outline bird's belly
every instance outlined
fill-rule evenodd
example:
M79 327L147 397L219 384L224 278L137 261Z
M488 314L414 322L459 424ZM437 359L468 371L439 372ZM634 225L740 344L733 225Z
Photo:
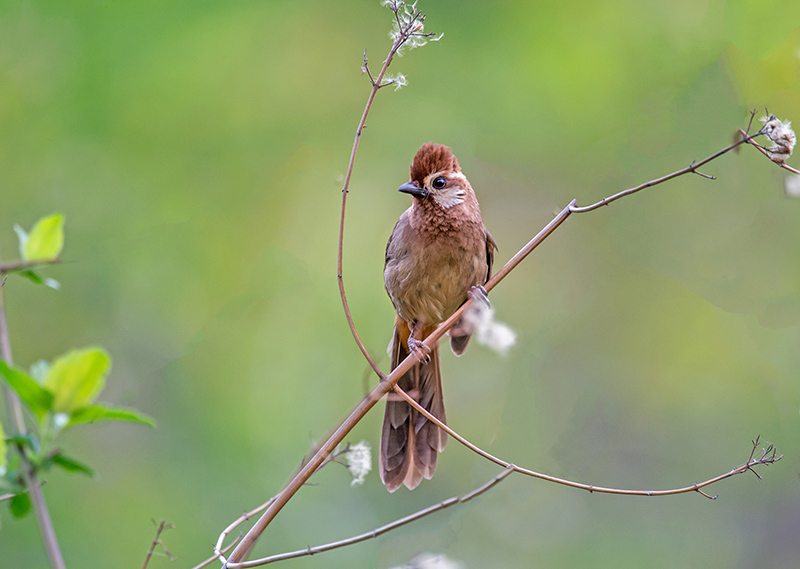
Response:
M468 251L463 245L453 247L427 247L424 251L413 253L409 251L402 251L387 263L385 271L385 282L387 291L399 316L407 322L422 321L429 325L437 324L445 320L463 303L470 288L485 281L487 269L485 254L481 255ZM477 250L484 252L485 246Z

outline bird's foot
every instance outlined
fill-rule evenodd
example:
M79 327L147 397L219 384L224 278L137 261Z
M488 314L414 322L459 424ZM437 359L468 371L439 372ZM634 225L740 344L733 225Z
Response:
M471 287L467 293L469 299L476 303L481 303L488 307L492 306L488 298L488 293L483 285L476 285Z
M420 361L426 364L431 361L431 349L421 341L416 339L412 337L409 337L408 342L408 346L411 353L419 357Z

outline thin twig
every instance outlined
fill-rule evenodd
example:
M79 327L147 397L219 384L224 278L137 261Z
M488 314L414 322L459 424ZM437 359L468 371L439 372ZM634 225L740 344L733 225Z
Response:
M760 152L766 156L773 162L780 167L796 174L800 174L800 170L798 170L783 163L779 161L774 160L769 152L762 146L750 140L747 140L748 143L757 148ZM740 134L746 134L742 129L738 129Z
M693 492L698 492L712 499L716 498L703 493L700 489L735 475L740 474L749 470L760 477L753 467L760 465L769 465L781 459L783 455L776 457L774 448L771 444L764 452L760 459L754 459L754 455L759 439L753 440L753 449L746 463L724 474L702 482L679 488L667 490L639 490L619 489L586 484L572 481L540 473L516 465L496 457L478 447L457 433L429 412L399 387L395 384L394 391L421 414L445 431L463 445L484 458L505 468L521 474L559 484L592 492L634 496L665 496Z
M362 70L368 75L372 87L360 120L357 127L349 162L342 188L342 192L337 257L337 276L341 300L348 325L355 341L370 366L375 372L379 378L384 379L385 375L377 365L361 340L354 323L345 291L343 279L343 257L344 227L347 197L356 156L361 136L366 125L366 121L377 92L382 88L394 84L396 80L383 83L383 79L396 54L411 37L420 37L437 40L434 33L426 33L419 31L426 16L413 5L410 10L401 3L396 2L388 6L392 9L397 27L397 35L377 76L373 76L369 68L367 53L365 49ZM399 11L401 7L405 10L402 18Z
M2 264L0 264L0 275L12 272L35 268L36 267L63 263L60 259L52 259L48 260L18 261Z
M241 532L228 546L221 550L221 553L215 553L215 554L199 564L193 567L192 569L202 569L221 557L221 555L226 553L238 543L242 536Z
M585 213L609 204L621 198L667 181L688 173L697 173L705 177L713 179L713 177L701 174L697 170L698 168L741 145L750 141L755 137L763 134L763 129L752 135L748 135L746 132L739 130L744 136L732 144L713 154L699 162L692 162L689 166L661 177L622 191L603 199L592 205L580 207L574 206L570 208L572 213Z
M460 497L455 496L375 529L349 538L326 544L302 549L290 552L273 555L263 558L236 564L235 567L246 568L260 566L279 561L317 554L379 537L383 534L419 519L457 504L463 504L486 492L502 481L515 470L508 468L484 484L472 491Z
M396 53L410 36L400 33L394 42L376 78L370 72L365 49L363 68L369 76L372 87L360 120L357 127L349 162L344 181L342 191L337 258L337 276L341 300L347 321L352 334L359 348L371 367L380 378L386 377L372 358L359 336L354 324L345 291L343 279L343 258L344 226L347 198L349 187L359 143L373 102L379 90L384 87L381 83ZM404 28L398 24L400 31Z
M161 534L166 530L175 528L174 524L168 524L163 518L158 525L155 536L147 553L142 569L146 569L153 554L157 546L160 545L165 553L170 559L174 559L174 556L172 556L164 545L160 538ZM152 523L155 523L154 519Z
M34 468L29 460L26 449L20 444L16 442L16 447L21 463L20 470L24 485L28 488L34 511L51 566L55 569L65 569L65 564L55 531L44 496ZM17 434L23 436L28 432L25 424L22 404L16 393L3 382L3 389L10 420ZM13 360L4 301L4 287L0 287L0 358L5 361L8 366L13 366Z

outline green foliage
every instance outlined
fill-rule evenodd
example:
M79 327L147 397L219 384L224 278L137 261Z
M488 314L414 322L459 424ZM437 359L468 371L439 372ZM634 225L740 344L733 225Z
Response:
M68 456L60 450L57 450L46 458L41 465L46 469L51 465L57 466L66 471L72 473L79 473L94 477L94 470L86 464Z
M25 405L37 418L41 422L52 408L54 396L52 392L39 385L36 381L17 369L10 368L4 361L0 360L0 373L4 376L7 383L16 393Z
M31 501L27 493L22 492L15 495L9 502L12 515L16 518L21 518L28 514L31 508Z
M30 263L40 262L45 263L57 261L64 247L64 223L65 219L62 214L52 214L38 220L29 234L20 225L15 225L14 229L18 236L20 257L24 261ZM42 284L57 290L61 287L59 282L51 278L45 278L28 265L13 272L37 284Z
M59 257L64 245L64 216L60 214L53 214L38 220L29 234L23 239L24 230L16 229L20 239L20 250L23 260L30 261L48 261Z
M109 407L101 403L82 408L72 413L66 427L106 420L127 421L143 424L148 426L155 427L155 421L150 417L135 410L123 408L115 408Z
M108 354L100 348L92 347L84 349L71 351L55 360L51 365L41 360L32 366L31 373L36 379L0 360L0 373L8 385L37 419L38 437L31 434L10 436L7 440L15 445L26 457L35 472L46 472L55 466L69 473L79 473L94 477L94 468L68 455L59 448L50 450L57 435L67 427L99 421L127 421L154 427L156 422L146 415L132 409L116 408L95 401L103 388L112 362ZM14 517L23 517L30 509L30 503L17 469L7 469L3 485L16 494L8 503ZM0 467L5 464L5 438L0 448Z
M0 424L0 489L14 495L8 502L13 517L21 518L31 510L31 502L20 469L30 469L37 475L56 467L66 472L94 476L94 469L85 463L72 457L52 444L66 427L100 421L127 421L155 427L153 419L135 410L116 408L97 402L97 398L104 387L112 364L109 355L98 346L70 351L50 364L40 359L31 368L30 376L0 360L0 375L22 403L36 419L36 431L6 437ZM47 262L58 260L64 245L64 215L54 214L40 219L29 234L17 225L15 230L19 237L20 252L23 262ZM43 278L26 264L15 272L35 283L60 288L56 280ZM12 443L18 452L11 461L7 461L7 442ZM24 456L24 465L19 461Z
M56 413L71 413L93 403L99 392L103 389L110 366L110 358L104 351L98 348L88 348L88 349L72 351L56 360L49 368L44 385L54 396L52 411Z

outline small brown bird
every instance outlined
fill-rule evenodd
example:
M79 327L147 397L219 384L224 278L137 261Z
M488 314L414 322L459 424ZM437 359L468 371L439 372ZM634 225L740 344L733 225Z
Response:
M483 223L475 194L449 147L427 142L417 153L410 168L411 180L398 189L413 196L412 206L401 215L392 232L387 245L384 270L385 286L397 313L390 350L392 370L412 352L424 356L398 382L399 386L442 422L445 418L438 349L438 345L429 350L421 342L460 307L473 287L485 285L490 275L496 244ZM411 490L424 478L430 479L436 470L437 453L445 449L447 434L395 395L389 394L386 405L380 447L380 477L391 493L404 484ZM460 356L466 348L472 331L470 326L458 322L449 332L451 349Z

